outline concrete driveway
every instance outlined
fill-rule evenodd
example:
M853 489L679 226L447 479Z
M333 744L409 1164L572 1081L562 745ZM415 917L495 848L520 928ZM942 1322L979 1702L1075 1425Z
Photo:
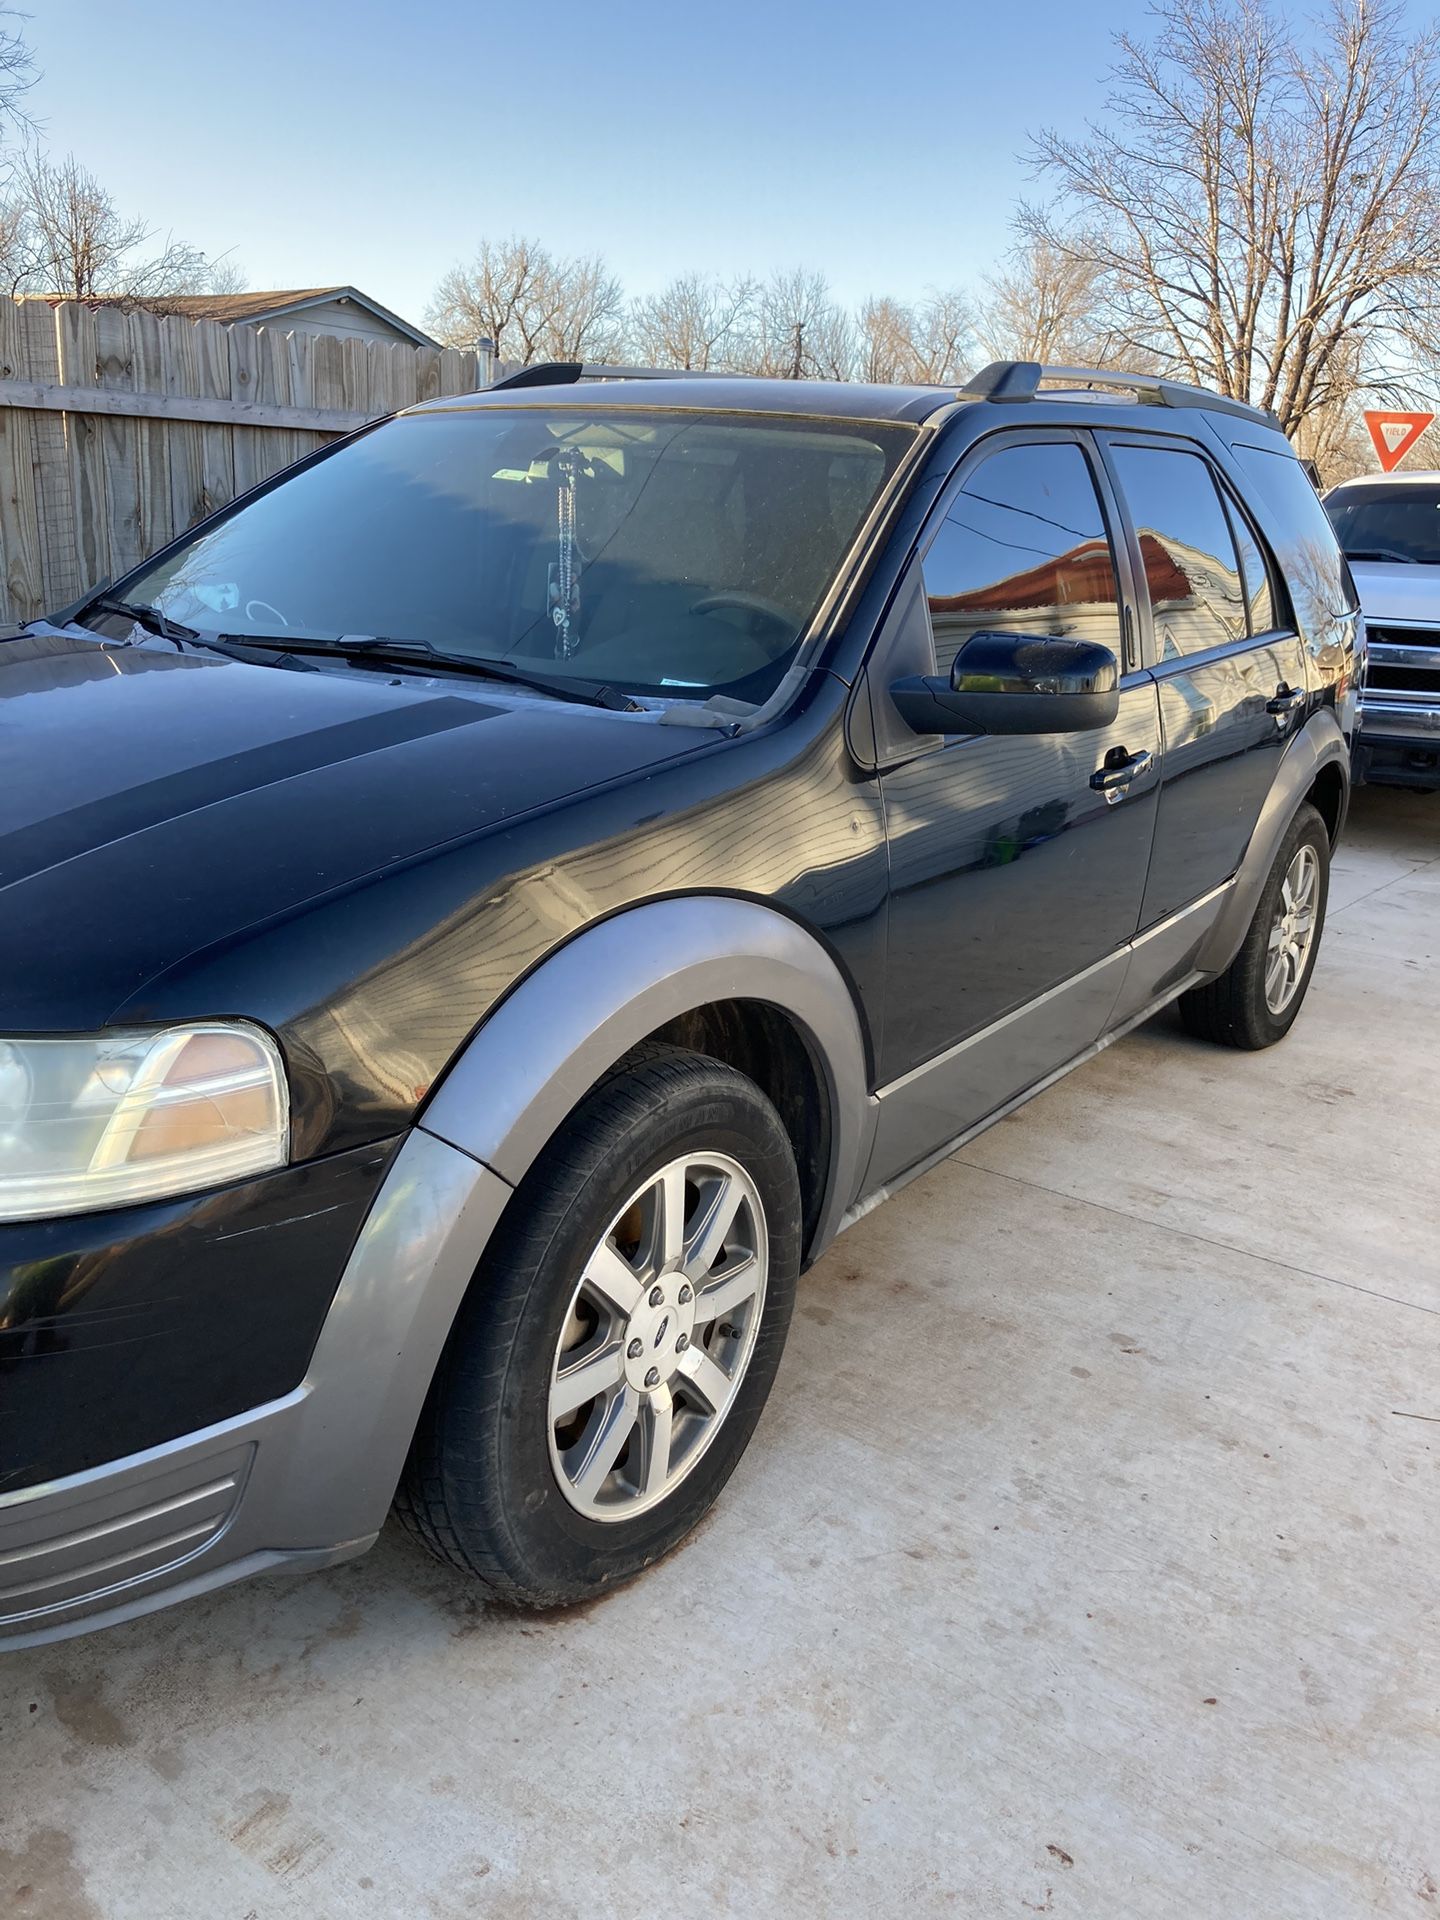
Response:
M1254 1057L1202 1047L1164 1017L998 1127L846 1235L805 1282L781 1380L748 1459L697 1539L637 1585L587 1609L534 1620L497 1616L397 1535L359 1562L308 1581L249 1585L94 1638L0 1659L0 1913L8 1920L327 1920L327 1916L746 1916L1156 1916L1224 1920L1440 1914L1440 974L1440 800L1365 790L1335 871L1329 927L1306 1012L1280 1049Z

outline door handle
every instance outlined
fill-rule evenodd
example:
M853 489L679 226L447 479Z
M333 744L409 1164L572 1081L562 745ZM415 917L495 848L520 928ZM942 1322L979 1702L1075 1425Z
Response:
M1274 696L1266 704L1266 713L1283 718L1298 709L1306 697L1304 690L1292 688L1282 681Z
M1149 770L1153 763L1153 755L1147 749L1131 754L1122 746L1109 749L1101 767L1092 774L1089 781L1091 788L1105 795L1107 802L1113 804L1123 799L1131 783Z

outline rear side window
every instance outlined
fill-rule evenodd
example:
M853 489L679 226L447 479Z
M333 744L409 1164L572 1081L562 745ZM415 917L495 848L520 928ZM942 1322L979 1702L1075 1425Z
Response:
M1138 536L1160 662L1177 659L1244 638L1250 630L1239 560L1227 513L1208 465L1199 455L1168 448L1119 445L1112 452Z
M1239 465L1254 489L1253 501L1259 522L1282 566L1289 595L1301 633L1316 643L1323 641L1330 624L1358 606L1354 584L1324 507L1296 457L1278 444L1273 450L1237 441L1231 448Z
M948 673L956 653L975 632L986 630L1095 640L1119 652L1121 641L1120 605L1110 541L1093 475L1083 451L1071 442L1017 444L992 453L971 471L922 561L939 672Z

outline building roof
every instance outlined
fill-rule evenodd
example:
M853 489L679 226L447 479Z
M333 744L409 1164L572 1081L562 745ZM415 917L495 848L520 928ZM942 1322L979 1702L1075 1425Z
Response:
M300 289L248 291L228 294L135 296L122 294L88 296L84 304L138 308L195 319L210 319L223 324L262 324L312 306L347 300L380 318L418 346L436 346L435 340L350 284ZM61 293L25 296L43 299L54 305L73 297Z

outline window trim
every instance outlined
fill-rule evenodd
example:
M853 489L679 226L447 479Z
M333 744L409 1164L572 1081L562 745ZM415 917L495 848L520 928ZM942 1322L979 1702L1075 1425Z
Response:
M1140 653L1140 613L1134 574L1112 478L1092 432L1078 427L1049 427L1004 423L988 429L959 450L897 563L893 588L855 676L846 712L846 737L852 754L864 768L878 773L952 748L973 736L919 736L901 721L885 694L890 680L905 674L937 671L927 607L924 611L926 659L919 657L910 605L917 586L917 570L966 480L981 461L1011 446L1056 443L1077 444L1086 458L1100 502L1116 575L1122 614L1121 691L1143 683L1149 675Z
M915 565L923 569L926 556L937 540L952 507L972 475L986 460L1019 447L1056 444L1077 446L1095 487L1117 587L1118 622L1115 648L1123 680L1144 669L1135 640L1137 630L1134 591L1126 549L1118 536L1120 526L1112 482L1090 434L1080 429L1012 427L992 432L969 446L947 479L917 538L904 570L906 576ZM932 672L939 671L932 652Z
M1245 597L1249 637L1255 641L1294 632L1293 611L1290 607L1285 583L1266 541L1249 512L1224 474L1217 471L1222 502L1232 523L1232 539L1237 521L1246 529L1259 556L1269 590L1272 624L1264 628L1257 628L1252 624L1251 597L1246 580L1244 557L1237 548ZM1280 616L1287 613L1293 615L1289 621Z
M1112 488L1134 580L1137 584L1137 610L1145 668L1159 679L1207 665L1295 632L1293 626L1278 625L1261 634L1250 631L1250 607L1242 559L1231 518L1236 489L1204 443L1172 433L1112 429L1098 431L1095 436ZM1137 528L1113 458L1114 451L1125 447L1181 453L1199 459L1207 468L1229 528L1245 601L1246 635L1167 660L1160 658L1149 591L1145 579ZM1248 511L1240 508L1269 572L1272 594L1272 616L1290 612L1287 594L1270 548Z
M1247 481L1246 493L1257 494L1266 520L1273 520L1275 535L1267 534L1265 545L1273 560L1281 550L1294 544L1294 528L1287 505L1281 500L1278 509L1263 476L1273 470L1263 465L1253 465L1246 455L1258 454L1269 460L1287 461L1298 469L1300 464L1287 444L1279 446L1239 437L1225 444L1225 452L1237 475ZM1360 600L1351 569L1320 494L1314 493L1339 551L1343 607L1323 609L1320 618L1332 624L1351 619L1360 611ZM1284 584L1285 600L1292 625L1283 632L1301 638L1293 595L1285 568L1276 563Z

